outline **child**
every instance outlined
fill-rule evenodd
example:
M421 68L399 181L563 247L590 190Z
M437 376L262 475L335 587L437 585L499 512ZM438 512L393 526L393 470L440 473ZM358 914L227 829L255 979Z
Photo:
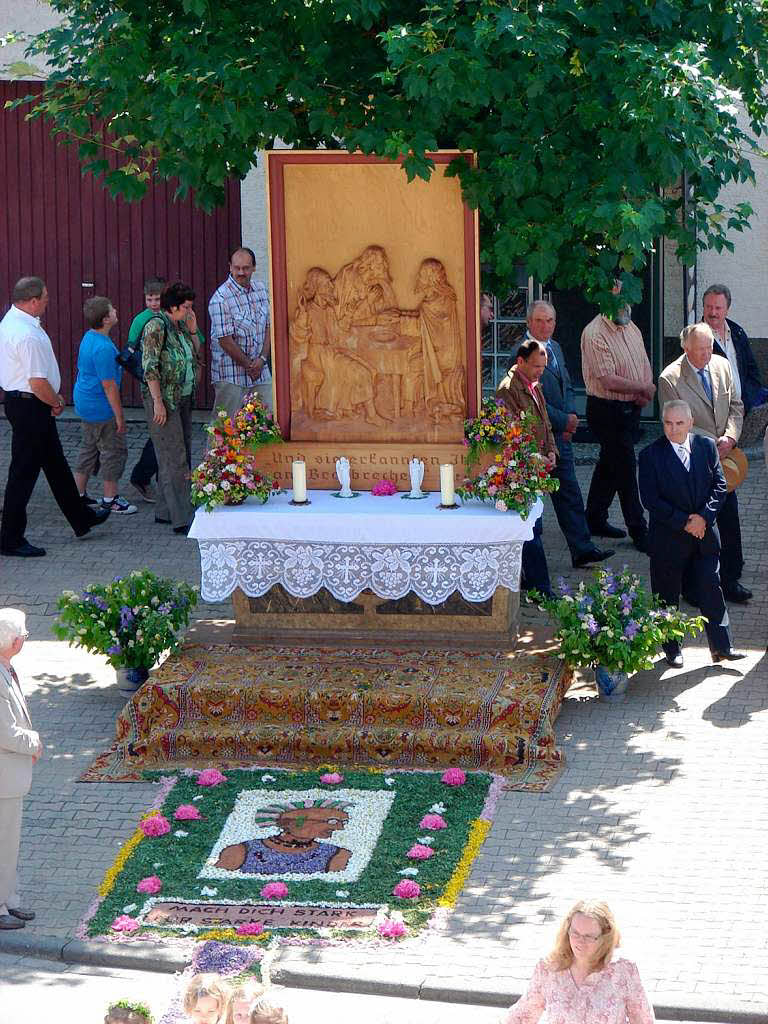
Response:
M82 421L82 444L74 477L83 500L89 501L86 494L87 481L101 459L104 482L104 493L100 508L128 516L137 512L137 508L118 495L117 485L125 466L127 454L124 417L120 396L121 370L117 362L117 349L108 335L117 322L117 314L108 298L94 297L86 301L83 310L89 329L81 340L78 356L78 370L74 390L75 409Z
M184 995L183 1008L192 1024L223 1024L228 1007L230 995L230 988L227 982L216 974L199 974L192 977Z
M104 1024L153 1024L153 1019L148 1007L141 1003L137 1003L126 1000L121 1000L110 1005L104 1020Z
M239 985L232 991L226 1020L226 1024L250 1024L252 1011L255 1005L265 997L265 987L254 980L250 980Z
M266 998L261 998L252 1008L250 1020L250 1024L288 1024L288 1018L284 1009Z

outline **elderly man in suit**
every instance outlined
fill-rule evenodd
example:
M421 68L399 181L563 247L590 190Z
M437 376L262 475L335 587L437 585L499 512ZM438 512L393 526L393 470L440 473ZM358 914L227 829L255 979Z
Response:
M548 416L546 403L540 389L540 380L547 364L546 347L534 338L523 342L518 351L515 363L500 383L495 397L506 406L513 415L518 416L522 413L531 413L534 418L533 432L541 454L547 458L551 468L556 465L557 451L553 431ZM546 557L541 539L542 533L541 515L535 523L533 539L523 544L522 559L522 589L527 590L535 589L549 597L553 596Z
M684 399L691 408L694 433L714 439L721 458L734 447L740 436L743 420L743 403L735 393L730 365L726 358L713 354L713 333L705 322L687 326L680 334L684 354L664 369L659 378L659 396L662 403L674 399ZM737 496L734 490L727 496L718 513L718 524L721 542L720 577L725 598L730 602L745 603L753 594L739 583L743 560ZM688 585L687 576L683 583L683 594L698 605L697 594Z
M22 929L25 923L34 919L35 913L20 908L17 890L17 869L21 828L23 796L28 792L31 784L33 766L42 754L42 747L38 733L33 729L25 700L16 674L10 660L21 651L27 636L24 613L18 609L0 608L0 930Z
M651 588L668 605L678 607L683 574L687 571L694 577L702 612L706 618L706 631L714 663L741 659L745 656L732 650L727 611L718 575L719 537L716 519L728 492L714 439L691 432L695 429L689 403L676 398L664 403L662 414L664 435L642 450L639 457L639 487L642 501L649 514L649 544ZM679 642L673 641L663 646L667 661L672 667L682 667L683 659Z
M580 568L610 558L615 551L601 549L593 543L587 523L582 495L576 477L571 438L580 424L575 410L572 383L562 349L552 336L555 327L556 313L551 303L537 299L529 305L527 312L528 336L544 344L547 354L547 364L540 381L540 388L545 400L558 451L558 460L553 475L560 481L559 489L550 495L558 522L569 548L574 568Z

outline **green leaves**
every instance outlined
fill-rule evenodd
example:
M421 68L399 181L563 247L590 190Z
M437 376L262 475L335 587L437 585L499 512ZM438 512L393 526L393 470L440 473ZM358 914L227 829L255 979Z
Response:
M427 178L433 169L424 154L439 147L475 150L478 166L458 169L466 200L481 211L483 261L491 267L487 288L505 287L523 263L530 273L565 287L581 287L608 310L615 272L631 277L641 271L659 234L672 238L682 259L692 260L697 247L730 248L729 232L744 230L751 215L744 204L716 207L724 185L753 179L750 161L768 115L768 20L766 0L602 0L555 0L535 6L521 0L431 0L423 6L406 0L263 0L258 5L184 0L164 9L126 0L117 9L107 0L53 0L64 23L39 37L28 57L45 57L55 69L40 100L32 101L34 116L52 117L60 131L104 145L98 124L119 119L118 167L111 166L108 186L130 197L152 176L176 176L206 209L220 201L228 174L245 172L257 150L282 142L304 148L328 146L404 158L407 178ZM681 224L681 175L693 182L696 214Z

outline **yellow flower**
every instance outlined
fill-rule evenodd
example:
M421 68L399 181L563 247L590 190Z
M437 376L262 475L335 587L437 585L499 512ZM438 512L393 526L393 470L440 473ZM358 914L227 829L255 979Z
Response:
M441 897L438 901L438 906L445 907L450 907L454 906L459 895L465 884L473 862L486 838L491 828L491 821L480 818L472 822L467 843L460 859Z

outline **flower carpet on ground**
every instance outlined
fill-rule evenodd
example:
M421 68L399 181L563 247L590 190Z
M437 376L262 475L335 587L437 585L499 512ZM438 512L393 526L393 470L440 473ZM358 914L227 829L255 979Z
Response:
M190 644L170 657L118 714L115 746L97 758L82 777L83 782L141 780L143 771L275 764L282 767L335 764L383 768L445 769L453 766L504 773L508 787L536 791L545 790L563 766L555 741L554 724L571 676L555 656L525 652L476 652L267 647Z
M172 935L230 943L269 945L273 941L398 941L439 922L458 897L488 831L504 779L486 772L364 771L341 769L336 772L251 768L225 771L217 784L207 784L202 772L187 771L175 777L159 777L159 794L107 873L79 931L82 936L105 936L122 941ZM192 806L200 813L196 818L185 811L180 830L177 809Z

